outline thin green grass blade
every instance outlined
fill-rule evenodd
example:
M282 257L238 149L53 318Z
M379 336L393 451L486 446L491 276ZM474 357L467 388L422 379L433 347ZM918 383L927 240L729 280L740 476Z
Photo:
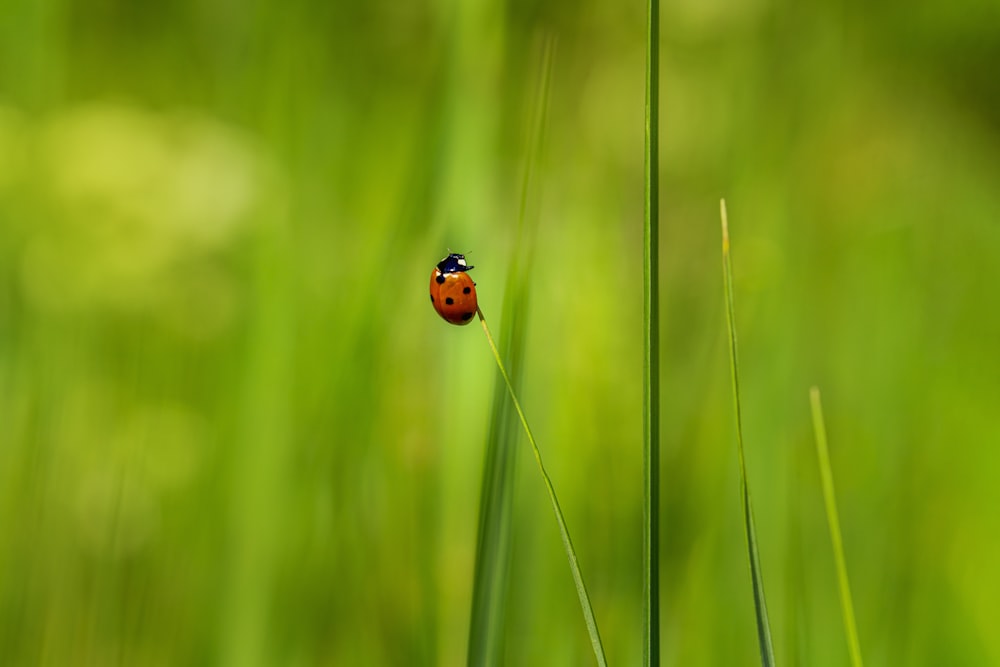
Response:
M467 665L498 665L503 663L503 639L509 587L508 575L510 566L512 506L517 454L516 440L517 417L507 400L502 378L498 376L494 394L483 471L468 646ZM514 334L502 353L512 368L520 368L522 340Z
M496 378L483 473L467 659L468 665L498 665L503 663L505 616L509 590L508 576L510 567L512 506L517 455L518 419L510 401L506 399L506 379L499 372ZM527 281L531 271L534 228L538 218L528 215L528 203L534 175L541 160L555 41L549 38L544 46L540 76L528 143L514 250L508 275L503 306L503 325L500 355L518 378L523 359L525 321L521 314L526 311L529 294Z
M484 316L481 310L476 309L488 342L504 380L511 399L531 447L545 485L553 509L578 595L597 663L602 667L607 667L607 662L591 602L583 578L576 553L553 485L543 463L539 449L525 417Z
M731 367L731 374L735 411L737 443L740 479L740 489L748 551L748 556L754 599L757 630L762 665L771 666L775 664L771 635L765 599L764 588L746 469L743 440L735 321L732 270L728 224L725 200L721 200L720 205L722 228L722 244L723 266Z
M818 387L812 387L810 391L810 400L818 460L829 527L837 572L844 625L847 637L852 667L859 667L863 665L856 625L844 553L831 464L828 450L826 432L822 409L820 393Z
M650 667L659 665L659 401L660 396L659 373L659 289L658 247L659 231L658 191L658 124L659 94L658 90L659 20L659 0L648 0L647 9L645 144L644 157L644 270L643 274L644 296L644 323L643 486L643 646L644 664Z

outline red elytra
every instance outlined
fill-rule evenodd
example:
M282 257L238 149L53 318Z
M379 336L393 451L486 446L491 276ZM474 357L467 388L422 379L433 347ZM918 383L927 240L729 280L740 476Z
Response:
M439 262L432 272L430 282L430 295L432 304L439 315L450 324L465 325L471 322L477 311L477 296L474 283L467 272L475 267L466 264L464 255L452 253Z

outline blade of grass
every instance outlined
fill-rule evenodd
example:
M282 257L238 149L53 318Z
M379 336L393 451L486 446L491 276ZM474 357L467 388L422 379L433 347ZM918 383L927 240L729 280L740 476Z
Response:
M602 667L607 667L607 662L592 606L583 578L576 553L554 487L542 461L541 454L516 395L482 311L477 308L477 313L487 339L507 388L513 404L529 442L542 477L553 509L578 595L597 663Z
M848 642L852 667L859 667L863 665L857 631L844 553L831 464L828 450L826 432L822 409L819 387L812 387L810 391L811 408L822 487L838 578L843 619Z
M644 247L643 251L644 318L643 489L643 646L644 664L650 667L659 665L659 385L658 239L659 235L658 190L658 119L659 97L658 81L659 31L659 0L648 0L647 9L645 144L644 153Z
M494 392L483 472L467 655L467 665L502 665L505 614L509 590L508 576L510 567L512 507L517 455L517 422L515 413L507 400L502 378L498 374ZM519 369L523 358L521 351L523 326L512 325L504 328L516 331L507 338L503 355L512 368ZM504 323L510 322L505 302Z
M771 635L765 599L764 588L745 462L742 423L738 367L737 344L735 324L732 270L727 214L724 198L720 203L722 234L723 269L731 367L731 376L735 410L736 430L740 480L740 489L751 579L753 591L758 639L762 665L770 666L775 664Z
M498 665L503 663L503 642L511 550L510 531L513 493L517 454L517 418L510 402L506 400L505 379L498 373L496 378L483 474L467 660L469 665ZM519 315L527 310L528 295L527 281L531 268L534 244L530 241L535 225L528 226L528 201L534 175L541 158L554 52L554 38L547 38L543 48L541 70L532 118L523 178L515 244L507 280L503 305L501 356L517 378L523 359L524 318ZM532 223L538 218L531 216Z

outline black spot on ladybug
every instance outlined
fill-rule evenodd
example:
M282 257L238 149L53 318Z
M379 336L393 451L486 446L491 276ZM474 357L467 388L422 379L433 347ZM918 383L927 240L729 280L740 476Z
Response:
M445 302L446 302L447 305L451 305L455 302L454 301L451 297L447 297Z
M434 303L434 299L433 295L430 295L430 299L432 303Z
M436 282L439 284L443 284L446 280L443 274L438 274L436 277Z
M463 294L468 294L471 292L471 288L467 286L463 289Z
M466 321L472 318L474 314L473 312L467 312L462 315L462 321Z

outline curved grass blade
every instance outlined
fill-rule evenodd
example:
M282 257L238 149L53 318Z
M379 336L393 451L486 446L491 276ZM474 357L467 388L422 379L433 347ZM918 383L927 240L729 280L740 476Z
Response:
M771 635L765 599L763 580L757 544L756 534L746 470L743 439L738 367L737 344L735 324L732 268L726 207L724 198L720 203L722 234L723 269L731 367L731 374L735 411L737 443L740 479L740 489L754 601L758 640L762 665L771 666L775 664Z
M531 447L545 485L553 509L578 595L597 663L602 667L607 667L607 662L591 602L583 578L575 550L570 537L567 525L550 478L543 464L540 452L515 393L481 309L476 310L485 334L509 393L511 399Z
M659 0L648 0L647 9L645 144L644 153L644 269L643 274L644 296L644 329L643 478L643 648L644 664L648 667L659 665L659 406L660 391L659 376L658 242L659 234L658 185L658 141L659 91L658 87L659 25Z
M503 663L505 616L509 590L508 576L510 567L512 506L517 455L518 420L510 401L506 400L505 378L499 373L496 378L483 473L467 659L469 665L498 665ZM528 214L528 203L534 175L541 158L554 52L554 37L545 42L524 172L515 244L507 281L503 306L501 356L517 378L522 364L525 321L521 314L526 311L529 293L527 287L532 261L532 237L537 218Z
M829 456L825 426L822 410L820 393L818 387L812 387L810 391L810 401L820 473L829 528L837 571L843 617L852 667L863 667L846 565L840 528L839 516L837 508L832 470Z

